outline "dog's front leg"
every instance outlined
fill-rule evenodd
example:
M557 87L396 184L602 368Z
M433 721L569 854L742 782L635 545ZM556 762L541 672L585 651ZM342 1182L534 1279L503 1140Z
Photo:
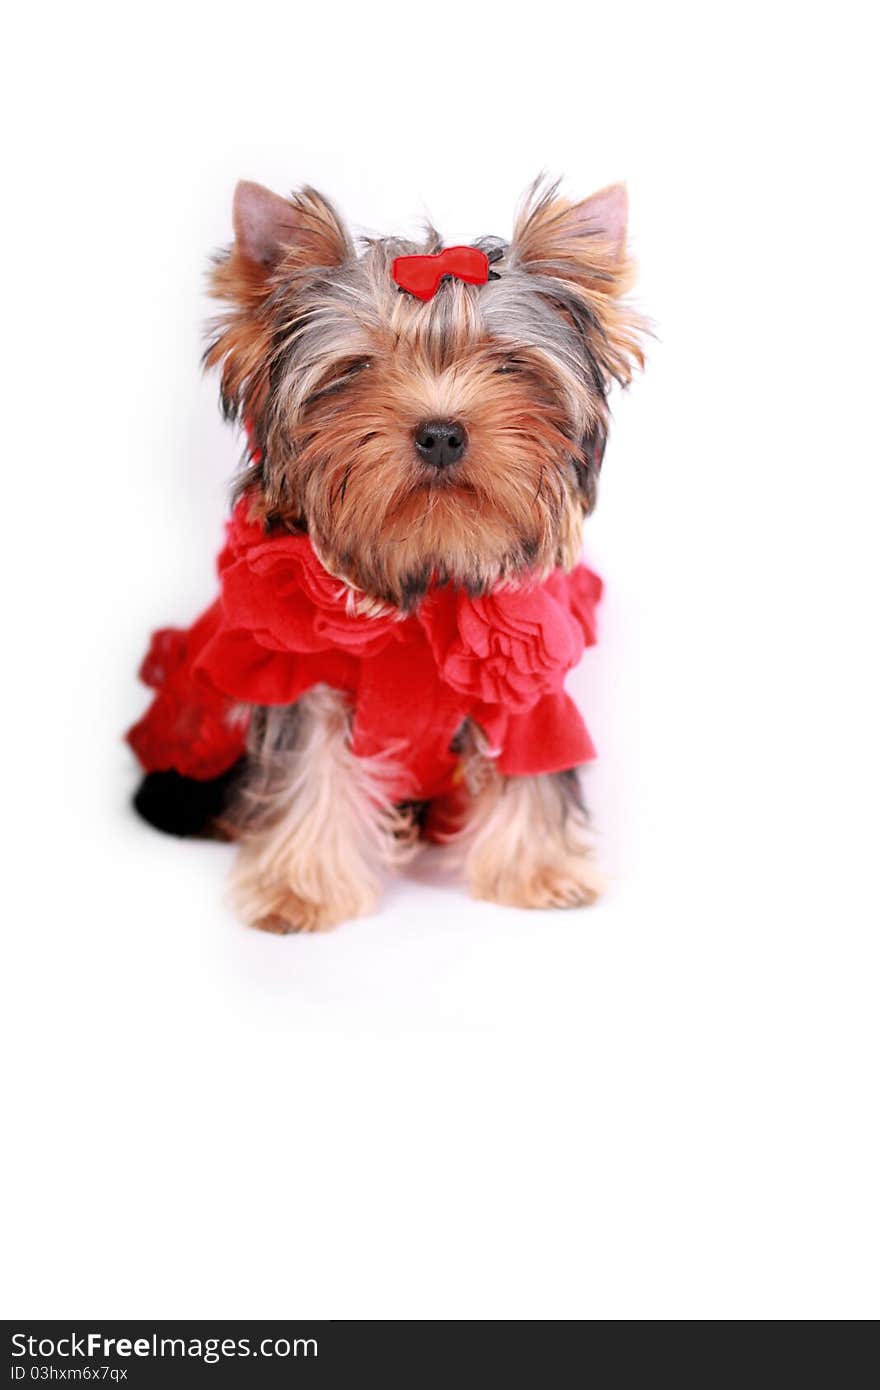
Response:
M605 884L593 858L588 820L576 771L536 776L512 777L489 773L473 803L470 819L462 834L467 843L466 872L474 897L519 907L543 908L585 905L596 901Z
M357 758L350 749L350 710L344 696L325 687L315 687L292 708L255 710L249 749L249 768L235 816L242 847L233 880L233 898L240 913L251 926L278 933L319 930L372 911L379 896L382 868L403 858L411 838L406 820L392 805L385 790L391 769L375 760Z

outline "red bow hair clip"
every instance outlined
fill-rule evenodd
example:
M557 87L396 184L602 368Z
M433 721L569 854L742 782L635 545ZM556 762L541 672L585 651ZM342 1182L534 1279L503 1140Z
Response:
M499 276L490 270L490 259L486 252L472 246L453 246L433 255L411 255L394 258L391 275L401 289L424 301L431 299L444 278L454 277L470 284L480 285Z

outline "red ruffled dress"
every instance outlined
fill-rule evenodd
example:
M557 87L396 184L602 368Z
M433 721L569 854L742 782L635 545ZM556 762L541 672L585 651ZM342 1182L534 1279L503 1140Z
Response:
M602 583L584 564L523 587L500 586L478 599L445 585L429 590L416 613L406 616L390 610L375 616L358 613L355 594L323 568L307 535L267 535L260 524L248 520L249 500L242 497L233 512L219 564L221 595L190 629L162 629L154 635L139 675L157 693L145 715L126 735L146 772L173 770L200 781L214 778L230 768L245 751L249 705L289 705L319 682L345 693L353 704L352 747L357 756L388 755L398 771L392 794L397 801L437 798L456 788L458 762L450 744L463 721L470 717L484 730L503 774L526 775L570 769L594 757L594 748L579 712L563 688L566 676L595 638L595 611Z

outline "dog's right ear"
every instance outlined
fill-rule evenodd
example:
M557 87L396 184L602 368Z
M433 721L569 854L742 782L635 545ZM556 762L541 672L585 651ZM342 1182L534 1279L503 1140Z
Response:
M222 364L221 401L226 417L250 419L257 435L267 398L274 329L268 305L289 278L292 284L302 271L339 266L354 252L350 236L331 203L309 187L284 199L259 184L242 180L236 187L233 204L234 245L217 257L210 277L210 295L228 303L232 308L210 324L211 340L203 358L206 369Z
M236 187L233 203L233 223L235 234L235 248L239 256L251 263L271 269L290 259L296 267L311 265L331 267L342 263L352 251L351 241L341 220L332 205L313 189L307 187L287 200L256 183L242 180Z
M292 204L261 185L250 181L240 181L236 186L233 202L233 221L236 248L241 256L256 264L272 267L280 260L285 246L292 244L295 239L296 225Z

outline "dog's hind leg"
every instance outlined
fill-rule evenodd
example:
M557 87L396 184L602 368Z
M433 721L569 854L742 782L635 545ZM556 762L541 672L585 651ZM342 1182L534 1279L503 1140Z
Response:
M250 738L248 771L232 814L240 842L239 860L233 878L233 899L241 915L251 925L270 932L314 931L371 912L378 900L382 869L402 861L414 840L409 815L395 808L387 792L394 770L385 760L357 758L350 748L350 707L342 695L322 686L307 693L293 708L254 710Z
M204 781L185 776L173 770L148 772L143 778L133 799L134 808L144 820L158 830L181 837L227 838L228 830L223 821L224 814L235 795L244 773L246 759L240 759L233 767L219 776Z

